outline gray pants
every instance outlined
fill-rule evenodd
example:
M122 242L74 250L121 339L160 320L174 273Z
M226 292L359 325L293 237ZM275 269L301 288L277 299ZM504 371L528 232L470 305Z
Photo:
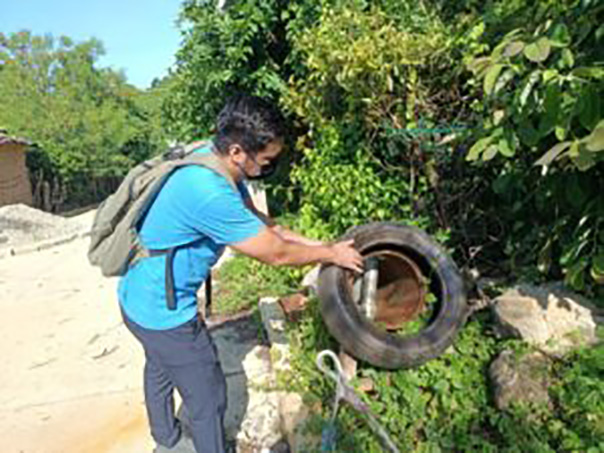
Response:
M176 387L183 400L190 423L193 440L197 453L224 453L224 430L223 421L226 408L226 380L219 361L216 348L203 321L197 318L175 328L164 330L151 330L143 328L130 320L122 313L126 326L143 346L146 358L144 373L144 386L145 400L152 436L158 444L171 448L179 441L182 431L180 421L175 418L173 392Z

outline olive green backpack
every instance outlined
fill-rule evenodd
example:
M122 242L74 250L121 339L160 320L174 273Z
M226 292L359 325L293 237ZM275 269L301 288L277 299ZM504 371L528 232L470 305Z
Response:
M170 175L179 168L190 165L199 165L207 168L224 177L236 191L236 184L215 152L205 153L197 153L193 151L211 144L207 142L195 142L185 146L179 146L172 148L162 155L143 162L131 170L115 192L111 195L99 206L93 222L88 257L91 264L100 267L104 276L120 276L125 274L129 268L139 260L150 256L166 255L166 296L169 309L176 309L176 303L174 293L172 265L175 252L181 245L169 249L157 250L146 249L141 242L138 233L141 222L159 192Z

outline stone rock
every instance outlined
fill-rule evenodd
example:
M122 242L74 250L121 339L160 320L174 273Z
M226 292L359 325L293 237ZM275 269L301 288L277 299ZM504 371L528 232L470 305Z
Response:
M309 434L306 424L311 410L303 403L302 396L293 392L278 391L278 405L280 417L280 431L293 452L312 451L318 451L320 446L320 439ZM286 375L292 371L290 362L291 352L289 342L285 330L286 316L282 306L277 298L262 298L259 304L263 324L270 342L270 356L273 373Z
M320 266L316 266L306 274L302 281L302 287L306 289L311 293L318 294L318 281L320 269Z
M338 355L342 368L343 375L348 382L355 377L357 372L358 365L358 361L352 356L342 349L341 349Z
M499 356L490 366L489 373L494 390L494 397L496 405L500 410L504 410L514 403L530 403L544 405L551 405L548 392L550 382L549 375L550 360L543 354L539 352L530 353L518 358L513 351L505 350Z
M594 307L582 297L569 291L557 283L538 287L531 285L520 285L509 290L494 300L493 309L498 326L499 333L503 335L520 338L531 344L536 345L551 353L564 353L576 347L597 342L596 325L592 311Z
M359 379L358 385L358 389L360 392L369 393L373 392L376 390L374 380L369 377L363 377Z
M304 403L301 395L291 392L281 392L280 399L281 429L290 447L291 451L295 452L310 451L319 451L320 437L314 436L308 433L307 423L310 412L309 407Z
M278 393L270 390L274 383L275 379L270 358L270 347L260 344L257 333L258 326L250 315L223 320L219 323L211 323L209 328L216 346L221 364L227 383L227 408L224 422L226 437L236 441L237 451L246 452L273 451L272 447L280 442L283 437L280 430L279 399Z
M259 302L259 307L264 327L267 333L268 339L271 345L280 344L287 345L288 341L286 331L286 317L279 303L279 299L274 297L263 297Z
M302 313L306 307L308 299L308 297L300 293L296 293L288 296L282 297L280 300L280 304L289 322L295 322L299 320Z
M279 411L279 396L277 392L272 392L258 391L248 388L249 398L246 416L242 422L237 437L237 445L243 448L252 448L258 451L265 449L269 449L280 442L282 438L280 427L281 422Z

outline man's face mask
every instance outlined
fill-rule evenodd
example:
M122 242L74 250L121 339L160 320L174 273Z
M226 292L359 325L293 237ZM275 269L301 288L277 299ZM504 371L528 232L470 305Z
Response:
M246 179L251 181L255 180L259 180L267 178L274 174L278 163L276 158L269 163L264 165L260 165L252 154L246 153L247 157L252 161L258 170L257 174L253 175L246 172L242 165L238 164L240 170Z

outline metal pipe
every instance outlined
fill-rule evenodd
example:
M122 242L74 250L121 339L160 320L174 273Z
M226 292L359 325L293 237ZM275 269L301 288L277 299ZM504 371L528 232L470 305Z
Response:
M378 279L378 274L379 262L377 257L370 257L365 260L365 266L364 264L365 272L363 278L361 309L367 319L372 320L375 318L376 310L376 302Z

